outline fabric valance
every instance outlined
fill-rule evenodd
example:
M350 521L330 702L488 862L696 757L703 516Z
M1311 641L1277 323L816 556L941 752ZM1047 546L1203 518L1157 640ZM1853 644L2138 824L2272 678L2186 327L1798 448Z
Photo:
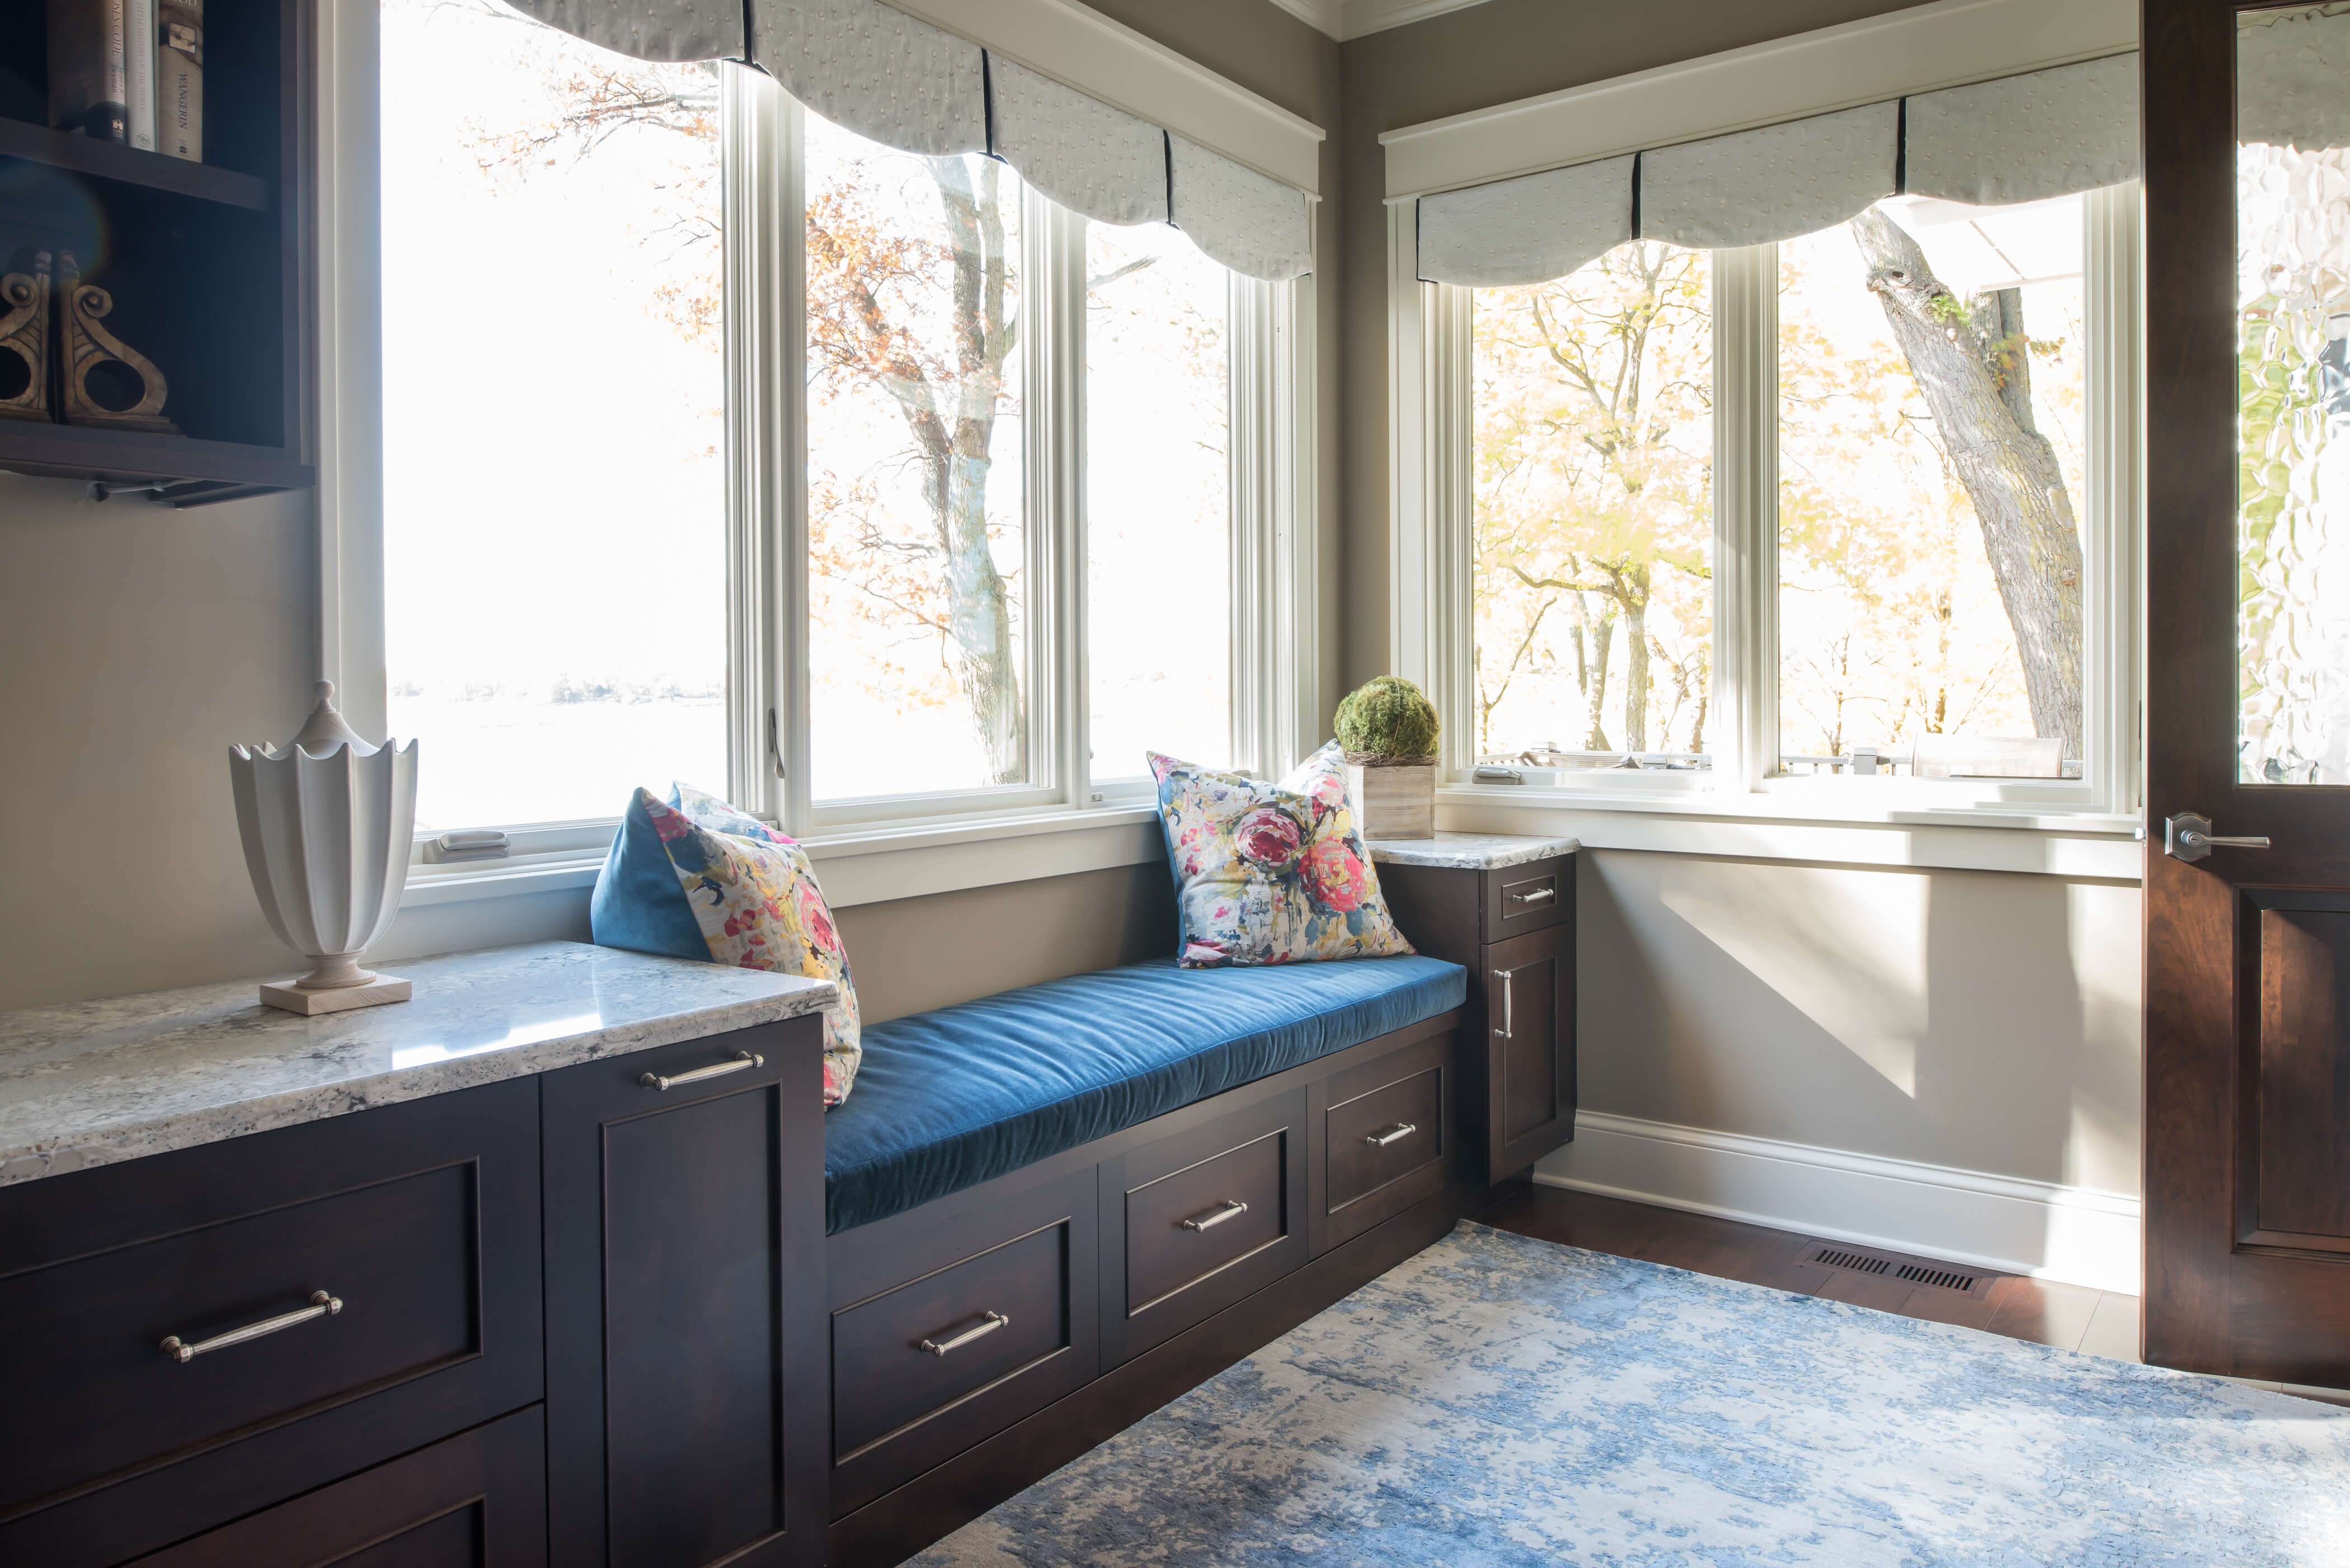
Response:
M1419 202L1419 275L1423 279L1473 286L1523 283L1565 275L1633 237L1635 156L1627 155L1430 196Z
M1907 101L1906 190L1909 193L1983 206L2048 199L2122 182L2139 174L2138 57L2129 53L1912 97Z
M745 57L744 8L740 0L509 0L516 11L614 53L649 61L681 62Z
M1122 225L1169 221L1168 142L1161 129L1011 61L993 58L989 61L993 125L993 151L1045 198L1096 222Z
M747 59L768 72L801 104L836 124L889 148L926 156L992 152L1046 198L1091 220L1116 224L1172 222L1211 258L1243 275L1280 282L1311 268L1311 203L1306 192L878 0L512 0L526 15L600 47L646 60Z
M761 0L752 57L807 109L860 136L899 151L935 156L987 151L986 67L981 47L873 0Z
M1419 275L1423 280L1471 286L1532 284L1564 275L1631 237L1659 240L1694 248L1743 246L1793 238L1846 221L1884 197L1903 192L1979 205L2007 204L2071 194L2134 179L2138 171L2137 57L2133 53L2058 67L1422 197L1418 201ZM2276 99L2307 106L2289 115L2303 135L2334 135L2323 121L2340 121L2335 145L2350 144L2350 17L2295 18L2244 31L2245 70L2266 69L2278 83ZM2314 48L2291 35L2293 26L2335 28L2324 45ZM2248 128L2254 113L2249 73L2245 96Z
M1692 248L1748 246L1788 239L1843 223L1896 191L1898 108L1886 102L1692 142L1644 154L1640 174L1641 236Z
M1285 281L1311 271L1313 264L1310 205L1305 193L1171 132L1168 133L1170 219L1205 255L1236 273L1270 281Z

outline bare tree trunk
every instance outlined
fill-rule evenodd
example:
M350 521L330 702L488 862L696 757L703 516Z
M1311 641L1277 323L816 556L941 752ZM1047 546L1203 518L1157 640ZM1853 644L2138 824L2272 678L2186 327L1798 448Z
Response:
M1973 505L2016 640L2036 733L2064 739L2068 757L2081 755L2083 642L2081 592L2083 563L2074 514L2054 450L2032 421L2020 295L2011 290L1965 308L1935 276L1913 240L1887 218L1873 210L1854 220L1853 226L1888 322L1924 396L1945 450Z
M1611 573L1619 584L1618 598L1624 612L1627 639L1625 694L1626 714L1624 750L1636 753L1648 751L1648 707L1651 680L1648 641L1646 628L1646 614L1650 596L1650 570L1644 561L1621 573Z
M960 157L930 159L954 254L954 322L960 381L952 389L958 407L937 410L951 431L950 450L933 458L932 506L945 567L950 631L957 667L994 784L1017 782L1026 777L1024 707L1014 649L1010 587L996 567L988 538L986 498L993 431L1012 334L1006 318L1007 262L994 164L987 163L975 190L967 163Z
M1605 607L1592 628L1593 656L1591 662L1591 679L1586 691L1588 725L1583 749L1598 752L1613 751L1604 731L1604 711L1614 628L1614 600L1603 599Z

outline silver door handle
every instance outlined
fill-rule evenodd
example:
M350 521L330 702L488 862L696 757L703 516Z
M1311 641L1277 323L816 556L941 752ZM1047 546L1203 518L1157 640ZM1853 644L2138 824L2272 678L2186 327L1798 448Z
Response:
M1494 977L1503 983L1503 1022L1501 1026L1492 1032L1501 1038L1513 1041L1513 970L1494 971Z
M2177 813L2165 822L2165 853L2183 861L2193 862L2206 857L2213 847L2267 849L2272 846L2267 836L2216 836L2210 832L2212 825L2209 818L2194 813Z
M1180 1227L1189 1231L1204 1231L1232 1219L1247 1211L1249 1205L1242 1200L1226 1200L1218 1210L1181 1220Z
M764 1064L764 1056L743 1050L731 1059L671 1076L646 1072L639 1078L641 1085L660 1091L698 1083Z
M1399 1123L1384 1133L1366 1135L1364 1141L1368 1145L1378 1147L1384 1147L1395 1143L1417 1131L1416 1124Z
M1553 886L1545 886L1532 891L1523 892L1509 891L1506 896L1510 900L1522 904L1546 902L1555 898L1557 889Z
M932 1355L943 1357L947 1353L994 1332L1008 1324L1008 1315L990 1311L984 1314L982 1322L958 1334L942 1341L934 1341L927 1337L920 1341L917 1348Z
M310 1293L308 1306L248 1324L193 1344L185 1343L177 1335L167 1336L158 1346L164 1355L175 1362L184 1364L198 1355L257 1339L320 1317L338 1314L345 1303L324 1289Z

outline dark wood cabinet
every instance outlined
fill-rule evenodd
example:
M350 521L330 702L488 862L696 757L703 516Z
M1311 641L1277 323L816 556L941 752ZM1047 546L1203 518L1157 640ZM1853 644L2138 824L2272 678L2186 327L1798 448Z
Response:
M135 1568L536 1568L547 1563L541 1410L533 1407L136 1561Z
M691 1568L716 1563L806 1565L821 1563L825 1539L823 1422L829 1397L824 1323L820 1018L811 1016L549 1073L542 1082L546 1269L550 1526L554 1561L563 1565Z
M1455 1037L1451 1032L1430 1036L1340 1071L1310 1087L1319 1126L1322 1170L1309 1237L1316 1256L1445 1189L1457 1138L1453 1132L1456 1064Z
M1575 855L1491 868L1382 863L1379 882L1401 929L1419 951L1461 964L1471 971L1468 1029L1485 1047L1463 1052L1459 1102L1463 1174L1480 1184L1500 1183L1572 1139L1575 1102Z
M0 1189L0 1376L11 1417L0 1425L0 1561L72 1568L112 1563L537 1400L543 1379L537 1085L518 1080ZM218 1337L307 1311L320 1292L338 1307L225 1345ZM162 1348L168 1338L194 1352L180 1361Z

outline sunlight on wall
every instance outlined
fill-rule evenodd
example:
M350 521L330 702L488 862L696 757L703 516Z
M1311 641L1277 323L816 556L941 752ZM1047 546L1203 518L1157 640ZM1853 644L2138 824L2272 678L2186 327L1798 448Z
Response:
M1834 884L1833 896L1791 906L1779 876L1757 875L1758 867L1715 864L1700 867L1668 869L1659 878L1659 901L1903 1094L1917 1098L1918 1043L1927 1026L1927 877L1877 873L1822 871L1813 874Z

